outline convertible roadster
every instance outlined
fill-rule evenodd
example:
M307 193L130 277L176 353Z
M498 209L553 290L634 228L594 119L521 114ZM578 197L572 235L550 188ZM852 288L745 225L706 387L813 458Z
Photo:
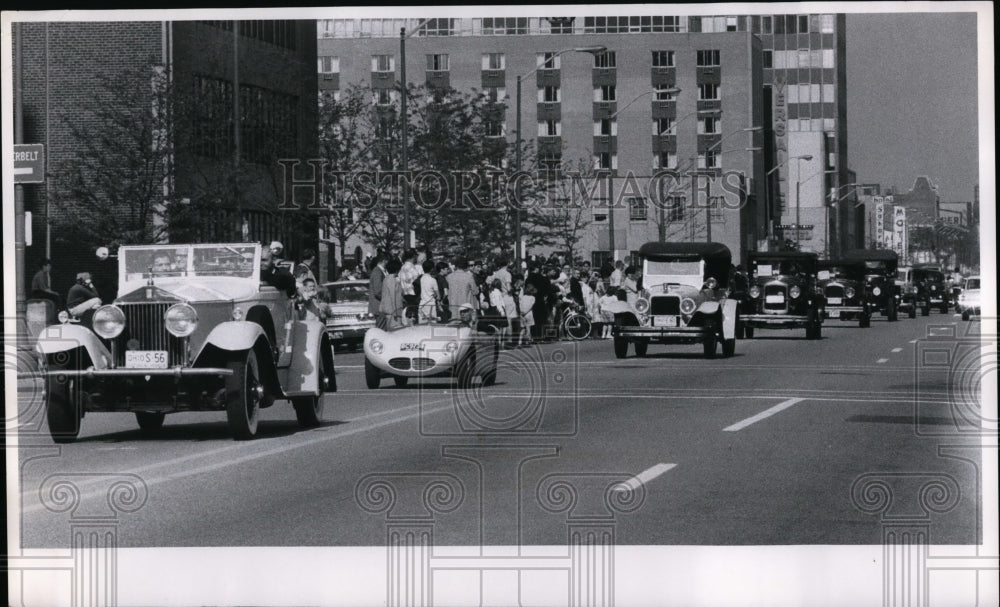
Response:
M499 354L500 341L485 325L471 326L457 320L447 323L429 323L387 330L372 328L366 332L364 342L366 386L370 389L377 389L383 377L392 377L397 386L405 386L411 377L456 377L461 388L470 388L476 375L481 377L483 385L488 386L495 384Z

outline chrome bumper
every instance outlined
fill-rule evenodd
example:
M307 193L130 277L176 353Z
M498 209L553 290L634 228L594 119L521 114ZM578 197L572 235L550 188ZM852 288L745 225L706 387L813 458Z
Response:
M755 328L800 328L808 326L809 320L807 316L789 315L752 314L748 315L742 315L740 319L744 326Z

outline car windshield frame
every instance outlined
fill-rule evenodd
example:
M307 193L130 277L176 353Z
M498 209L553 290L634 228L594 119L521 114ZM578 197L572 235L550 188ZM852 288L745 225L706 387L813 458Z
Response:
M323 285L323 289L319 291L321 300L328 304L368 304L370 295L370 283L367 281L356 281L358 282L340 283L328 283ZM356 289L363 292L363 295L357 299L352 299L344 300L336 296L336 292L344 289Z
M178 245L170 244L124 246L119 249L118 255L120 284L132 283L149 279L179 279L184 280L233 279L258 282L260 269L260 245L255 243L231 243L227 244L199 243ZM165 264L158 264L165 259Z

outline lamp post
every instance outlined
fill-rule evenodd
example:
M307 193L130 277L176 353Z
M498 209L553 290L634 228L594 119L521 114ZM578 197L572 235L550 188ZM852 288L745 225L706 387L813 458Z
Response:
M755 126L741 129L732 132L722 137L715 143L705 150L706 158L709 152L713 151L721 145L725 140L734 135L745 132L750 133L762 130L762 126ZM706 206L706 242L712 242L712 233L711 228L712 220L711 213L713 204L710 196Z
M608 198L609 202L608 209L609 246L613 259L615 252L615 226L614 222L615 210L613 186L614 167L608 169ZM620 114L639 99L646 96L665 93L672 97L681 92L681 89L676 87L670 87L665 89L654 89L637 95L622 107L609 116L607 120L612 121ZM660 213L664 212L661 205Z
M522 149L521 102L522 80L535 73L545 65L544 62L525 74L516 76L516 137L515 141L516 149L515 169L519 173L522 168ZM515 267L520 267L522 257L521 244L521 238L520 179L518 185L518 199L516 203L514 214L515 248ZM588 53L595 56L605 53L608 47L603 46L589 46L587 47L577 47L564 49L556 52L552 55L551 60L567 52L577 52Z
M801 160L811 161L813 157L810 155L801 155L790 158L788 160L795 159L797 162L796 201L795 228L795 242L798 248L800 237L800 212L801 206L800 202L801 174Z
M843 239L841 237L841 222L840 218L841 214L838 203L845 198L853 194L853 190L845 194L833 202L830 207L834 209L834 234L833 232L835 246L830 247L829 222L829 217L827 220L827 226L828 234L827 238L828 256L834 254L839 253ZM853 183L843 184L834 190L831 198L837 196L842 189L858 185L857 183Z
M407 101L408 93L406 73L406 64L405 43L408 38L416 34L428 23L429 19L422 20L408 35L405 26L400 28L400 64L401 100L401 156L400 161L404 175L402 184L403 190L403 235L404 251L412 247L410 224L409 186L408 165L408 124Z

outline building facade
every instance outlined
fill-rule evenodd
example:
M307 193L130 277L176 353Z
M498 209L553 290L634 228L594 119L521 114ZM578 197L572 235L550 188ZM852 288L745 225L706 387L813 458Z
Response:
M104 298L112 298L116 268L111 263L97 263L93 247L114 242L83 242L62 231L57 200L65 195L62 178L81 153L80 129L102 128L89 100L106 99L115 104L131 97L109 88L108 81L119 87L148 87L155 74L167 74L172 92L187 94L187 114L177 113L175 124L183 124L189 134L188 144L171 158L169 173L162 186L163 199L171 204L201 203L203 208L186 238L229 241L261 241L290 236L289 248L315 247L315 229L301 237L282 229L287 220L277 209L283 195L280 169L272 157L313 158L316 152L317 90L315 21L61 22L15 24L21 35L21 111L22 142L46 144L46 183L24 185L25 209L32 214L32 246L27 247L24 270L30 277L45 256L52 259L52 288L65 294L78 271L91 271ZM120 115L134 116L137 124L159 111L157 107L119 107ZM125 211L109 202L92 211L111 215ZM281 141L280 149L266 142Z
M508 101L506 136L515 139L516 78L522 75L522 131L525 139L535 138L539 151L562 150L562 161L587 158L616 176L607 196L617 199L614 213L596 207L583 247L598 256L625 257L648 239L725 241L738 259L748 250L778 246L787 235L799 237L804 250L829 249L827 226L851 226L858 220L846 205L830 207L831 195L848 182L844 55L844 15L819 15L562 17L528 18L335 19L318 21L320 88L337 90L354 84L393 87L398 69L400 27L414 34L406 41L409 81L444 83L458 89L489 90ZM714 197L687 183L683 210L644 204L630 187L627 175L640 176L639 183L662 168L715 171L715 193L725 172L743 173L741 209L713 209L711 229L704 220ZM573 51L604 46L608 52L600 56ZM814 228L792 230L797 210L801 223ZM845 246L853 230L841 230Z

